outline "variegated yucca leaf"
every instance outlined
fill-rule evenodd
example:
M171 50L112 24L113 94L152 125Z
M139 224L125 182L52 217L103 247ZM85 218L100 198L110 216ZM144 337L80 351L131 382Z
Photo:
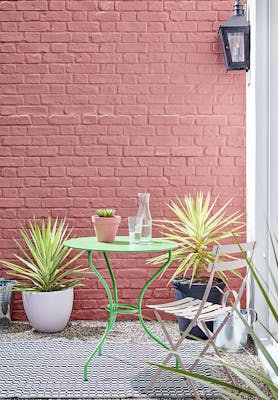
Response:
M72 250L64 246L64 241L68 239L72 233L72 229L68 229L65 220L59 222L57 218L53 223L50 217L46 220L42 220L41 227L35 217L29 224L27 229L21 226L20 233L23 241L21 244L17 239L15 242L20 254L13 254L20 263L14 263L7 261L0 262L11 270L7 273L19 279L13 290L22 291L27 291L46 292L60 290L80 285L83 278L79 276L88 270L79 266L70 267L81 256L81 252L72 257L70 254Z
M173 251L173 260L177 260L179 264L171 279L179 275L185 276L191 268L191 284L196 276L197 279L207 270L208 264L213 262L214 256L212 249L214 245L223 244L223 240L234 237L238 237L244 234L245 223L240 219L244 216L238 211L227 216L227 209L232 200L230 200L219 209L215 210L217 199L211 202L211 196L209 192L206 197L201 192L197 194L195 199L190 195L186 195L183 199L177 198L177 202L171 201L169 205L170 210L174 213L175 219L165 219L157 221L155 224L161 228L160 233L168 239L178 243L180 247ZM150 263L158 264L166 261L168 255L160 255L149 260ZM224 273L219 273L220 278L227 283ZM240 275L236 270L235 274Z

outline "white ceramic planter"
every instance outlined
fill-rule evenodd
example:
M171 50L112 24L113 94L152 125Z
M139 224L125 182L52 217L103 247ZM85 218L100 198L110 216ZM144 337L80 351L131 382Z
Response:
M28 319L32 327L39 332L47 332L45 333L57 332L63 330L67 324L69 320L73 304L73 287L65 290L50 292L22 292L23 305Z

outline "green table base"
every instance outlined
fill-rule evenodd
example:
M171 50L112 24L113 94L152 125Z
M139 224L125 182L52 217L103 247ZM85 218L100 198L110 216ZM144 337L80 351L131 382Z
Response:
M115 241L111 243L106 243L98 242L95 237L87 237L68 240L63 243L68 247L87 251L88 257L88 264L106 290L109 303L105 308L109 313L107 325L105 330L98 344L85 363L84 368L84 380L88 381L88 365L97 353L101 356L102 346L107 336L113 327L118 314L132 315L137 314L140 322L144 330L151 338L165 349L170 350L170 347L163 342L148 329L145 323L142 313L142 305L144 294L153 281L169 266L172 258L172 250L178 247L178 244L164 239L153 239L151 243L136 245L130 245L128 237L116 237ZM133 252L138 253L159 252L161 251L168 251L168 259L154 274L145 284L140 293L137 306L118 302L118 293L116 280L107 255L108 252ZM103 277L94 265L92 259L92 251L102 252L104 256L111 280L113 289L111 291L109 286ZM178 361L176 358L176 364L178 367Z

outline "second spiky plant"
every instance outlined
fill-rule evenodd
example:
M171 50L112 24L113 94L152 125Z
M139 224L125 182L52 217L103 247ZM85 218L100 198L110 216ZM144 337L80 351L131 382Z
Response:
M174 219L166 219L158 221L157 225L162 229L160 233L168 239L176 242L180 245L178 249L173 251L173 255L172 259L178 261L178 266L172 277L173 278L181 275L185 277L189 270L191 270L191 279L190 284L192 284L195 278L199 278L203 276L208 267L209 263L213 262L214 257L213 246L221 244L227 239L243 235L245 230L245 223L241 220L244 215L237 211L227 216L227 209L231 202L231 200L227 202L221 208L216 209L217 198L212 202L210 192L206 196L200 191L195 198L190 195L185 195L183 199L178 198L176 203L172 201L168 206L174 215ZM149 261L154 264L165 262L167 256L163 255L159 255ZM225 282L226 280L224 273L219 274L221 279Z

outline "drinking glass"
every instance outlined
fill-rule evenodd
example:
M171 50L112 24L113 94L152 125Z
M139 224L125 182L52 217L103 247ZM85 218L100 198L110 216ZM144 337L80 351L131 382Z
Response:
M128 222L129 236L129 240L130 244L138 244L140 243L142 227L142 218L140 217L135 216L132 216L128 217Z

